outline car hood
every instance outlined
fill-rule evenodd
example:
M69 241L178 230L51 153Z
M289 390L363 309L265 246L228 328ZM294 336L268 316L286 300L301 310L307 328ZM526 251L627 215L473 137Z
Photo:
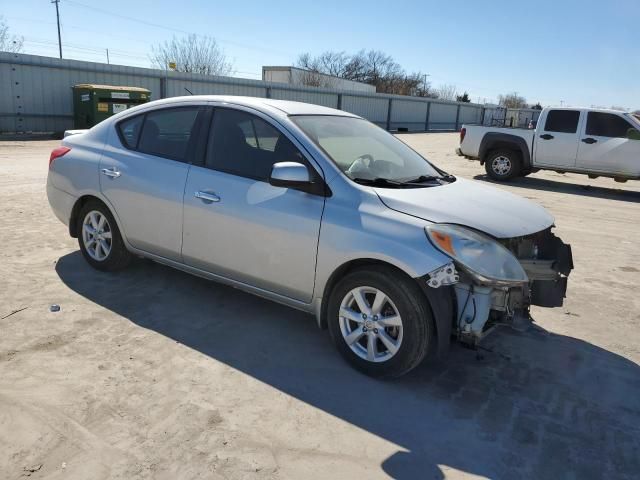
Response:
M522 236L538 232L552 226L554 222L553 216L541 206L524 198L499 189L468 180L458 178L455 182L433 187L397 189L375 188L376 193L384 204L391 209L435 223L451 223L467 226L486 233L497 238L508 238Z

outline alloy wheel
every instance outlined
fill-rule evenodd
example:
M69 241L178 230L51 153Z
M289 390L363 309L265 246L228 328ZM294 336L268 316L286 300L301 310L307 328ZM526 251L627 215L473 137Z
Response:
M98 210L91 210L84 218L82 226L82 234L83 244L88 255L93 259L100 262L105 260L110 254L112 246L112 231L106 216Z
M507 156L502 155L495 157L492 161L492 168L495 173L501 176L507 175L510 171L512 167L511 161Z
M400 348L403 336L403 326L401 317L397 308L388 296L377 288L364 286L355 288L348 292L342 301L339 312L339 319L340 329L344 340L352 351L362 359L372 362L385 362L392 358Z

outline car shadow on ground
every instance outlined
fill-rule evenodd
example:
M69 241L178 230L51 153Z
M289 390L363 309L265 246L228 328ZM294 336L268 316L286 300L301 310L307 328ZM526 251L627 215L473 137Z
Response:
M610 188L588 185L577 184L528 176L511 180L507 183L494 181L486 175L480 174L473 176L474 180L478 180L498 185L506 185L513 187L532 189L591 197L636 203L640 203L640 192L636 191L618 189L614 185ZM612 178L611 182L615 182Z
M344 421L398 445L399 451L382 462L380 468L393 478L443 478L446 467L491 478L636 478L640 467L640 367L625 358L581 340L548 332L536 326L524 334L501 329L488 339L481 359L476 352L454 346L446 363L435 366L424 365L396 381L376 381L354 371L343 362L331 344L327 332L317 329L313 317L228 287L214 283L147 261L137 261L126 271L109 274L92 271L78 251L60 258L55 269L64 283L79 294L145 328L162 334Z

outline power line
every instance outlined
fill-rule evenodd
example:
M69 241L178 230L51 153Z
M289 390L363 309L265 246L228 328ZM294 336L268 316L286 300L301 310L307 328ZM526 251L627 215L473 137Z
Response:
M188 35L194 35L201 37L209 38L208 36L169 26L134 17L113 12L72 0L66 0L67 3L115 17L135 22L149 26ZM271 53L275 53L287 55L291 55L293 53L249 45L221 38L215 37L216 41L244 48Z
M149 57L143 54L137 55L133 54L133 52L127 52L104 47L98 47L94 48L68 43L63 43L64 49L82 52L83 55L88 55L94 57L105 58L105 52L108 52L109 58L114 57L122 57L150 61ZM31 37L25 37L25 44L30 45L34 45L37 47L53 47L57 46L57 42L48 41L43 39L39 39ZM233 75L239 74L248 75L261 78L261 73L233 70ZM148 64L144 67L149 68Z

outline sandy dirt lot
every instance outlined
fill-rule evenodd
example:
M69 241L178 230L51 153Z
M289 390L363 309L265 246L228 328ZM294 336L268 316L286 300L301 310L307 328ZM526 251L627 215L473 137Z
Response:
M487 340L481 354L455 346L446 365L420 367L399 381L378 382L352 371L333 350L327 332L318 330L310 316L147 261L137 261L130 269L113 275L95 272L82 260L77 244L49 209L44 188L49 152L58 142L0 142L0 478L130 479L439 478L639 478L640 456L640 184L542 172L501 187L541 203L556 216L559 236L573 245L575 263L564 308L532 310L537 326L524 333L500 330ZM487 182L480 165L454 156L457 134L414 134L401 137L452 174ZM60 312L49 312L50 304L60 304Z

